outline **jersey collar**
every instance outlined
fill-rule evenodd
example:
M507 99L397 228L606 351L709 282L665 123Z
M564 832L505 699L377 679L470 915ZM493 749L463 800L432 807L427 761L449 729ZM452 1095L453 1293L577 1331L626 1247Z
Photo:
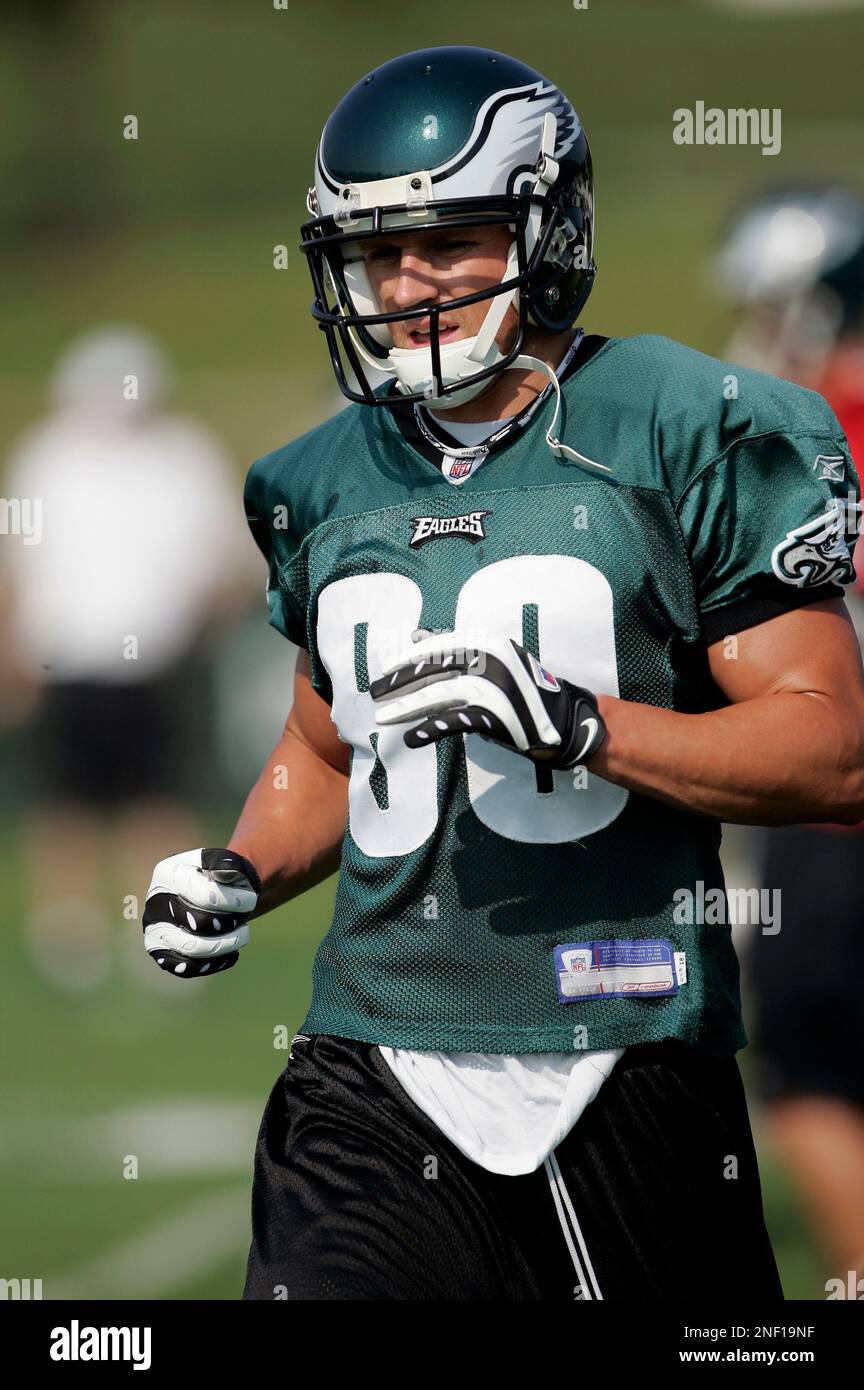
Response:
M521 415L506 421L504 426L488 440L473 446L465 446L445 429L438 419L432 420L426 411L418 421L419 409L415 412L415 406L401 402L392 386L387 393L390 414L405 442L415 451L441 471L449 482L462 483L492 454L509 445L522 435L552 388L551 382ZM562 384L573 376L608 341L607 337L593 334L579 337L569 348L560 369L559 380ZM455 476L444 470L455 470Z

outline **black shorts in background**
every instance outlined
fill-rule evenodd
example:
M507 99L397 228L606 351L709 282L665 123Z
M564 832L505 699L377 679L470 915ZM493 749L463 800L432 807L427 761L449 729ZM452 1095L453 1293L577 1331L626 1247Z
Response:
M771 829L766 835L761 880L769 890L780 889L780 931L775 935L755 930L746 959L746 988L752 1000L756 1024L747 1028L753 1044L754 1077L757 1092L765 1102L810 1096L839 1099L864 1110L864 1036L861 983L864 972L864 831L813 826L791 826Z
M629 1047L555 1155L573 1214L565 1238L546 1166L522 1176L493 1175L463 1156L406 1094L373 1044L324 1035L296 1038L288 1066L272 1088L257 1141L252 1199L253 1236L243 1297L248 1300L610 1300L615 1301L748 1300L762 1304L783 1301L782 1289L763 1218L759 1177L741 1078L735 1058L706 1058L674 1040Z
M40 803L81 802L96 810L106 810L145 798L177 795L180 733L177 700L177 677L173 672L160 678L120 685L79 681L45 686L28 735L31 796Z

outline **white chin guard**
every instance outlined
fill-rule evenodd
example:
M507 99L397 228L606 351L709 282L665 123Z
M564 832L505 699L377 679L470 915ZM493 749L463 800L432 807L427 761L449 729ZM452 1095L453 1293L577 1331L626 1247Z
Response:
M444 409L472 400L491 384L492 377L466 384L461 390L438 397L432 371L432 349L422 347L414 349L392 348L387 359L396 377L396 389L404 395L422 390L430 407ZM445 386L465 378L469 378L479 370L478 363L470 359L480 335L440 345L441 375ZM503 356L494 343L484 365L492 365Z

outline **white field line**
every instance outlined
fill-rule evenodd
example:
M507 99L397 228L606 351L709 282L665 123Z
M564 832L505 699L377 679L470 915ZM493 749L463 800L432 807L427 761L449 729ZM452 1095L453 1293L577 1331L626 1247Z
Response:
M43 1297L47 1300L153 1299L163 1297L235 1255L237 1259L237 1299L241 1296L250 1231L249 1188L246 1184L198 1199L158 1221L147 1230L80 1264L43 1281Z
M172 1211L100 1253L43 1280L45 1299L143 1299L163 1297L233 1256L237 1258L237 1298L241 1295L250 1230L250 1199L254 1146L263 1103L216 1102L192 1096L185 1098L173 1096L139 1105L63 1118L46 1105L47 1114L8 1117L0 1138L0 1169L23 1172L40 1182L99 1185L187 1179L191 1196L185 1204L172 1203ZM215 1193L196 1195L195 1179L236 1178L242 1175L245 1181ZM138 1178L123 1178L129 1155L138 1161Z
M81 1183L124 1182L123 1169L129 1155L138 1159L138 1181L185 1177L248 1174L251 1183L253 1153L263 1103L216 1102L194 1097L168 1097L133 1106L64 1118L52 1114L7 1116L0 1137L0 1168L25 1168L29 1174L54 1181Z
M864 0L703 0L709 7L736 11L753 15L763 12L788 13L798 13L817 12L829 13L836 11L860 8Z

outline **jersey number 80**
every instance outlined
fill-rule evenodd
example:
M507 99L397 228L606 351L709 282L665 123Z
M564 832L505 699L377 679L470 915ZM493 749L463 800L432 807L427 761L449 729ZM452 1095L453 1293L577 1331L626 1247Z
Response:
M411 644L411 633L420 625L424 596L415 581L397 573L377 572L336 580L319 594L317 646L333 688L332 717L341 738L354 748L349 786L349 823L351 835L362 852L371 857L402 856L419 848L434 831L439 818L437 761L439 744L410 750L403 742L405 726L377 727L372 697L357 684L357 628L366 628L366 671L372 681ZM464 636L466 646L482 648L484 637L511 637L522 644L527 607L536 615L540 662L549 670L595 692L618 696L612 590L604 574L578 557L554 554L510 557L483 567L470 576L457 595L452 631ZM474 735L463 735L471 809L486 827L506 838L526 843L560 843L579 840L607 826L621 814L628 791L589 773L575 779L572 771L554 771L552 791L538 791L535 764L514 752ZM380 807L370 782L376 751L387 777L387 807Z

